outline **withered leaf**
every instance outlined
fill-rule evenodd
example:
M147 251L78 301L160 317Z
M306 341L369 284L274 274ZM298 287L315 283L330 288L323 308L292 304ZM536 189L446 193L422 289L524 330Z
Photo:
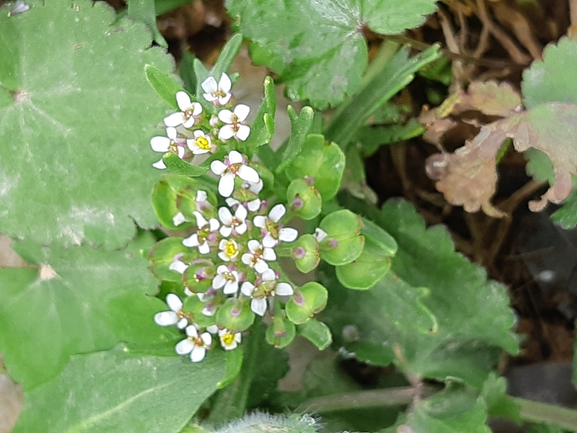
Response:
M477 81L470 84L466 93L461 94L452 112L456 114L464 111L471 110L475 110L487 115L505 117L519 112L522 107L521 96L509 83L503 82L499 84L495 81L481 82Z
M529 206L532 211L542 210L548 202L559 203L571 193L571 173L577 173L577 110L577 104L565 103L550 103L540 105L535 108L483 126L477 136L452 154L442 153L444 169L439 171L440 160L439 154L431 156L427 162L428 166L434 164L436 180L436 188L445 195L447 201L455 205L462 205L467 212L475 212L481 209L490 216L501 217L503 213L491 205L491 199L495 192L497 179L496 164L496 155L504 140L508 137L512 138L515 149L520 152L533 148L540 150L549 157L554 167L555 182L539 200L531 202Z

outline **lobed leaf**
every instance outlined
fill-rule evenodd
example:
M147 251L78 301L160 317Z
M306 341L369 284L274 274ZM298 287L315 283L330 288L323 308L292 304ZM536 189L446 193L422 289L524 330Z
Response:
M150 64L166 74L172 70L174 64L162 49L151 47L151 35L144 25L125 19L115 23L115 13L106 3L85 0L40 2L32 0L26 13L8 16L9 5L0 9L0 46L4 47L0 62L0 125L2 165L0 169L0 231L15 237L28 238L44 244L76 245L87 242L117 249L127 243L136 233L135 221L140 227L151 228L158 223L149 203L150 186L159 175L151 165L159 157L150 149L149 141L166 112L166 107L147 82L143 69Z

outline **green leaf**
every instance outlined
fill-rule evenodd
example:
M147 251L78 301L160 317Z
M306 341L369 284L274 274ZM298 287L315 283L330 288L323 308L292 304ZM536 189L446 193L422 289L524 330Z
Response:
M380 280L384 277L389 270L391 265L391 255L371 238L366 237L364 246L361 255L351 262L342 266L336 267L336 275L339 281L345 286L352 289L366 290L371 288Z
M272 78L267 76L264 82L264 99L254 121L251 126L251 131L249 136L246 141L239 143L239 151L251 155L255 153L258 147L269 143L273 136L275 127L274 118L276 107L276 95Z
M315 188L319 191L325 201L329 200L335 196L338 191L343 176L345 165L345 156L338 146L334 143L327 143L322 135L318 134L309 134L302 150L294 159L290 165L286 168L286 173L290 180L309 177L313 179Z
M219 381L224 377L224 354L220 351L209 352L202 363L196 364L178 356L162 357L132 354L122 347L110 351L74 356L60 375L49 382L27 393L24 410L13 433L44 432L48 433L77 432L152 432L163 433L180 431L188 421L190 417L215 390Z
M285 309L288 319L295 324L301 324L311 319L313 315L321 311L326 305L328 297L328 293L325 287L318 283L314 282L309 282L298 289L295 289L295 293L290 298L287 302Z
M435 5L433 0L410 0L405 2L372 0L317 1L307 0L288 2L280 0L227 0L226 6L230 15L236 18L239 30L252 41L251 51L254 62L264 64L276 71L287 84L287 95L294 100L309 99L315 107L322 108L337 104L357 89L361 81L361 75L367 63L367 48L363 35L366 27L377 32L387 34L401 33L408 28L416 27L424 21L427 15L435 11Z
M368 118L403 88L409 84L418 70L441 56L438 46L433 46L413 57L409 58L409 49L406 47L399 50L392 59L385 58L381 67L372 80L365 84L358 94L347 103L341 106L332 118L325 132L328 139L337 142L344 150L348 147L360 127L364 125ZM390 43L384 43L382 50L387 50ZM388 52L384 51L386 56Z
M298 116L290 104L287 109L291 124L291 134L285 146L281 147L278 152L281 162L275 170L276 173L281 173L294 159L301 151L313 124L314 116L314 112L312 108L306 106L301 109L300 117Z
M174 173L186 176L194 177L198 177L206 173L209 167L207 165L201 166L196 166L184 161L176 155L172 153L167 153L163 156L163 160L168 170Z
M175 96L178 91L185 91L182 86L167 74L159 69L151 65L145 65L144 70L147 81L157 94L159 96L174 110L179 111L179 108Z
M485 403L489 415L497 417L505 417L513 420L519 424L521 423L520 408L513 398L507 395L507 382L505 378L497 376L495 373L491 373L483 385L481 396Z
M237 347L236 349L226 351L226 357L225 355L226 363L226 373L225 377L222 381L217 384L219 389L223 388L227 386L235 380L238 376L241 370L243 363L243 351Z
M533 108L541 104L553 102L563 102L577 104L577 89L573 72L577 67L577 40L564 37L555 44L550 44L543 50L543 61L535 61L523 72L522 89L526 108Z
M452 376L463 380L473 387L481 388L487 376L497 361L502 348L512 353L518 353L518 341L511 329L515 321L505 288L494 281L487 281L486 273L480 266L472 264L455 250L449 234L443 226L426 228L423 220L409 203L399 200L391 200L384 205L380 217L374 220L397 240L398 250L392 262L392 270L369 291L352 291L340 288L328 271L324 276L329 279L324 283L331 288L331 299L322 317L349 351L357 351L360 347L369 361L385 360L396 352L401 356L396 363L404 371L414 375L442 380ZM357 211L360 206L349 200L345 204Z
M158 171L150 166L159 156L150 149L149 142L166 113L166 107L149 85L143 72L145 65L152 65L167 74L174 65L163 49L151 47L150 33L142 24L123 20L111 26L115 19L115 12L105 3L79 0L74 3L59 1L45 2L27 1L31 8L25 13L9 16L5 7L0 13L0 44L3 48L0 63L0 94L11 93L11 101L0 108L0 134L2 167L0 171L0 231L13 237L28 238L46 244L77 245L84 242L102 244L112 249L122 247L135 235L135 221L141 227L152 228L157 222L149 201L150 187L158 177Z
M321 220L319 227L328 234L325 239L320 242L320 250L321 258L333 266L341 266L350 263L361 255L365 241L364 237L359 235L362 225L361 218L345 208L331 213Z
M304 323L297 326L297 333L302 336L306 338L310 341L320 350L324 350L331 344L332 340L332 335L328 327L324 323L320 322L313 318Z
M404 425L416 432L425 431L429 433L490 433L490 429L485 424L487 415L483 402L478 400L476 392L455 386L451 386L446 389L416 404Z
M144 23L149 29L152 32L155 42L162 47L167 48L168 44L160 32L156 23L156 19L155 0L128 0L128 15L135 20Z
M108 349L121 341L154 344L174 340L174 335L171 330L152 325L154 313L168 309L164 303L148 296L156 293L156 282L147 269L148 263L137 251L131 250L109 252L84 246L64 249L56 247L41 247L29 242L18 242L12 246L36 268L0 268L0 317L5 318L0 323L0 346L5 355L5 363L13 378L29 389L54 377L68 361L70 355Z
M179 65L179 72L184 84L185 89L191 93L195 93L198 85L198 80L194 71L194 62L197 58L191 52L187 51L183 53L183 55Z

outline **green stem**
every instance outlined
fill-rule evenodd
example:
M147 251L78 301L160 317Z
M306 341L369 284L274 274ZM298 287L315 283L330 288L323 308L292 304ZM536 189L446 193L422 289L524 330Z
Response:
M577 410L570 409L540 402L536 402L520 398L514 398L514 400L520 407L520 413L521 417L524 421L536 423L547 423L559 426L559 427L573 431L577 431Z

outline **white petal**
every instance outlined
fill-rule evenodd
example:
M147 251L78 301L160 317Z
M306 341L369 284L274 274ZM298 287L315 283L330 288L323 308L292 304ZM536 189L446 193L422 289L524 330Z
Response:
M154 320L158 325L163 326L168 326L176 324L178 322L178 318L177 314L173 311L163 311L165 312L160 312L156 314L155 313Z
M196 338L198 335L198 331L194 325L191 325L187 327L185 331L188 336L194 338Z
M267 217L263 216L256 216L253 218L253 222L255 226L260 228L264 228L266 227L266 223Z
M243 263L249 266L251 266L252 265L253 255L249 253L246 253L242 255L241 260Z
M181 112L176 112L178 113L173 113L163 119L166 126L171 127L175 127L183 124L184 120L184 114Z
M210 77L206 78L201 84L202 89L206 92L210 94L216 93L218 89L218 86L216 81L214 77L210 76Z
M188 320L185 318L181 318L176 325L178 329L184 329L188 324Z
M250 297L251 297L253 292L255 288L255 286L251 283L247 281L243 283L241 287L241 291L245 296Z
M287 283L283 282L276 284L275 290L275 294L277 295L284 296L288 296L293 295L294 291L291 285Z
M244 234L247 230L248 229L247 224L243 222L235 227L235 229L236 233L240 235Z
M245 207L244 206L240 206L236 209L235 213L235 217L240 221L244 221L246 218L248 214L248 213Z
M230 226L232 222L233 217L229 209L224 207L220 207L218 211L219 218L222 223L228 226Z
M206 346L210 346L212 343L212 336L208 333L204 332L206 333L201 334L201 336L200 337Z
M277 258L275 253L273 249L271 248L265 248L267 247L263 248L262 256L264 260L270 261L274 261Z
M224 109L224 110L219 111L218 116L219 119L223 122L227 124L231 124L233 122L234 118L234 113L228 109Z
M328 235L325 231L319 228L317 228L316 227L314 236L315 236L318 242L322 242Z
M228 206L232 208L235 206L240 204L241 203L237 200L233 198L228 198L225 200Z
M191 352L190 357L191 361L194 362L199 362L203 360L205 356L207 350L203 347L195 346L194 347Z
M162 159L152 164L153 167L161 170L166 169L166 166L163 160Z
M210 167L212 172L217 175L221 175L226 171L227 167L223 162L219 160L216 160L212 162Z
M195 102L191 104L192 110L192 112L193 116L197 116L201 114L203 110L201 103Z
M250 127L246 125L239 125L235 135L236 138L241 141L245 141L248 137L250 134Z
M261 247L260 243L256 240L252 239L254 240L249 240L248 244L247 244L250 251L254 253L254 252L258 251Z
M238 104L234 109L234 113L240 122L244 121L248 116L250 112L250 108L248 105L242 104Z
M256 194L258 194L263 188L264 184L262 180L260 179L259 178L258 182L249 182L249 187L248 189Z
M176 99L178 107L183 111L185 111L191 108L192 102L189 95L186 92L180 91L176 93Z
M193 126L195 122L195 118L191 116L187 119L182 122L184 123L182 123L185 128L189 128Z
M238 281L227 281L227 282L223 290L223 293L228 295L229 294L233 294L237 292L238 290Z
M218 187L219 194L223 197L229 197L232 193L234 189L234 183L235 176L231 173L225 173L221 178L219 182Z
M193 212L196 220L196 223L199 229L207 225L208 223L208 222L200 212L196 211Z
M261 207L261 203L260 199L256 199L247 203L247 206L250 211L255 212Z
M213 280L212 287L216 289L219 289L223 287L227 281L225 277L221 274L220 273L216 275Z
M169 265L169 269L172 270L173 270L181 274L185 272L188 267L185 263L179 260L175 260Z
M251 310L256 314L260 316L263 316L266 311L267 307L267 300L264 298L260 299L252 299L251 304Z
M182 242L183 245L189 247L195 247L199 245L198 236L197 234L194 234L189 237L184 239Z
M218 84L218 88L222 91L226 93L230 92L230 91L232 87L232 83L229 77L226 73L222 73Z
M180 225L187 221L186 217L181 213L183 212L178 212L173 218L173 224L176 226Z
M225 96L221 97L218 98L218 101L219 105L226 105L230 100L232 96L232 94L230 93L226 93Z
M267 263L263 260L259 258L256 262L254 268L257 272L262 274L264 272L269 268Z
M279 232L279 238L281 241L288 242L293 242L298 236L298 231L293 228L288 227L284 228L281 228Z
M285 215L286 211L286 210L285 206L281 204L278 204L273 207L269 213L269 217L272 221L276 223Z
M238 172L238 176L242 179L246 181L252 182L256 182L260 179L258 173L254 168L244 165L243 165L239 168Z
M190 353L193 350L194 346L193 342L188 339L184 339L179 342L175 347L176 354L183 355Z
M216 311L214 307L212 306L206 306L201 310L202 314L209 317L214 315Z
M221 141L226 141L233 137L234 135L234 130L232 126L230 125L225 125L219 130L218 137Z
M175 294L173 293L169 293L166 297L166 302L170 309L176 312L181 310L183 305L183 303L179 297Z
M209 244L205 241L203 244L199 245L198 249L201 254L209 254L210 252L210 248Z
M234 151L230 151L228 155L228 159L231 164L243 163L243 158L241 154L237 151L233 150Z
M217 230L220 226L220 225L219 221L214 218L211 218L208 223L209 223L209 228L210 232L213 232Z
M226 254L225 252L221 251L218 253L218 257L222 260L227 262L231 260Z
M203 202L207 200L207 195L206 191L200 190L198 190L196 196L195 200L198 204L198 202Z
M223 225L220 229L220 231L221 235L225 237L229 237L231 235L232 231L232 227Z
M274 239L272 235L270 233L266 233L268 234L263 238L262 243L262 245L266 248L274 248L277 244L278 243L276 239Z
M207 327L206 330L212 334L215 334L219 332L217 325L211 325Z
M154 136L150 141L151 148L156 152L168 152L171 141L169 138L161 136Z
M260 275L264 281L273 281L276 279L276 275L275 271L271 269L268 269Z

